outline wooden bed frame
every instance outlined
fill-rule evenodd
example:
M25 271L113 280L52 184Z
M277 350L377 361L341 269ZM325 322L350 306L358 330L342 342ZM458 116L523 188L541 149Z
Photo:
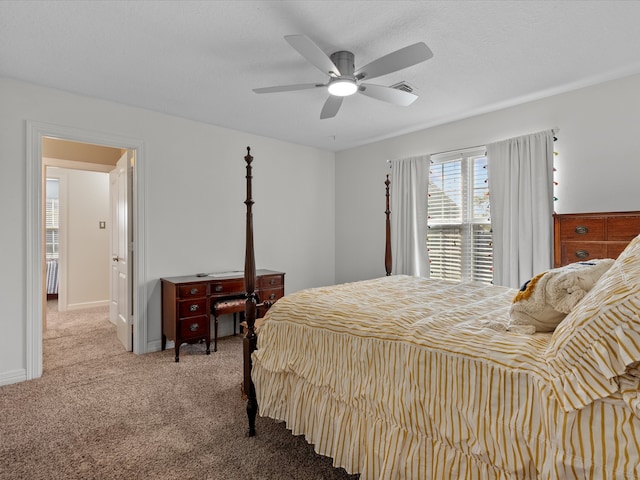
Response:
M252 209L254 202L252 198L252 167L253 157L250 153L250 147L247 147L247 154L244 158L246 165L246 198L245 202L246 208L246 240L244 274L244 282L246 291L245 310L245 318L246 326L243 341L243 371L242 396L248 402L246 407L249 425L248 436L255 436L256 432L255 423L258 407L255 389L251 376L252 368L252 354L257 348L257 335L255 325L257 308L263 304L257 304L255 289L256 285L256 277L255 256L253 236L253 218ZM386 218L385 241L385 266L386 276L391 276L392 260L390 234L390 194L389 190L390 182L388 173L385 182L386 209L385 214Z
M391 400L404 399L405 390L396 391L399 384L420 393L406 403L407 410L398 416L391 406L387 415L375 416L370 423L371 409L352 408L353 418L346 404L327 407L326 412L344 412L345 421L336 419L320 426L313 425L319 413L308 401L331 403L332 393L313 385L302 398L299 388L321 377L330 363L319 357L320 376L306 377L282 371L289 367L289 359L277 359L273 369L267 366L279 353L266 348L257 352L256 309L257 305L252 206L252 157L248 146L245 158L247 166L245 285L246 286L245 316L247 325L243 339L243 391L247 401L249 436L256 436L257 393L260 394L265 414L292 424L292 428L314 441L314 451L334 458L335 465L360 474L362 479L417 477L450 478L451 472L466 472L475 478L533 476L536 472L545 478L636 478L640 470L640 420L637 418L633 381L626 379L632 400L608 399L612 392L623 393L623 376L607 385L608 374L599 368L603 358L597 351L588 356L590 345L585 345L580 335L556 345L551 336L535 337L519 334L505 341L503 334L485 326L499 308L505 313L514 292L506 287L493 286L494 292L484 293L485 323L476 318L477 324L457 331L450 326L466 324L469 299L476 305L478 291L455 287L461 299L460 308L452 314L449 287L432 297L427 305L427 280L406 279L401 275L370 280L368 298L379 298L380 291L402 293L411 284L420 294L404 305L421 309L430 324L430 311L435 304L434 325L420 325L418 331L412 315L404 319L393 338L375 335L386 331L386 324L368 325L378 313L385 318L396 309L387 303L387 309L371 311L339 329L316 330L339 343L338 349L351 348L376 350L366 382L361 382L362 371L345 368L339 371L348 378L326 383L330 389L350 378L359 392L375 385L363 398L363 404L385 408L387 396ZM259 332L267 338L289 338L302 349L311 344L306 330L332 315L322 316L321 302L314 307L313 297L294 293L273 313L273 331ZM612 371L616 362L626 362L625 368L632 367L640 356L634 334L618 338L618 318L633 310L638 292L629 286L629 303L617 303L596 320L590 334L585 327L580 333L597 339L611 325L609 338L626 357L616 354L604 343L598 344L613 355L604 370ZM389 174L386 179L386 247L385 266L387 275L391 275ZM289 385L280 390L293 402L280 410L281 397L262 389L258 393L252 381L252 370L267 389L279 389L283 381ZM628 260L636 260L640 242L636 241L624 259L625 274L640 275L640 264ZM385 359L409 358L408 366L428 366L394 375L378 375L395 369ZM623 266L596 292L601 297L608 295L606 288L627 289L621 285ZM326 286L326 297L352 309L340 300L346 285ZM551 347L559 358L574 348L572 364L546 356ZM464 374L473 374L484 386L466 389ZM458 408L458 416L449 408L449 401L467 402L470 409ZM592 303L570 321L575 323L590 309L598 307ZM583 364L587 374L580 378L573 366ZM292 316L305 325L298 329L298 325L287 325ZM308 319L308 312L318 308L317 318ZM342 335L355 329L368 335ZM339 395L349 395L349 388L337 388ZM571 335L573 323L560 334ZM586 396L577 396L574 382ZM252 366L253 352L261 363ZM355 452L349 447L357 444L362 447ZM430 335L431 327L442 335ZM518 412L529 411L533 415L522 416ZM448 381L452 374L458 383ZM389 428L377 426L385 421ZM303 360L296 365L307 367Z

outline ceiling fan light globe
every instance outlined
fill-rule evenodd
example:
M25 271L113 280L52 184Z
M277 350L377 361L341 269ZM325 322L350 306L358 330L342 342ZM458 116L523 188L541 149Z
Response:
M343 80L336 80L330 83L328 90L331 95L340 96L348 96L356 93L358 88L355 82L351 80L345 79Z

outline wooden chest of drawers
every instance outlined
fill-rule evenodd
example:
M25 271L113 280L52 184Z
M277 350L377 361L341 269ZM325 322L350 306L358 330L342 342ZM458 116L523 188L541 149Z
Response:
M202 341L206 342L206 353L210 354L210 311L209 284L204 282L197 282L194 277L191 281L181 282L162 279L162 350L165 349L167 339L175 341L175 362L179 361L179 347L184 343L194 343Z
M554 267L558 267L572 263L590 259L605 258L617 258L631 240L640 233L640 212L609 212L605 213L554 214Z
M230 275L214 274L202 276L190 276L162 278L162 340L161 349L165 350L167 340L174 340L175 362L179 362L179 348L184 343L206 342L206 353L210 354L211 328L210 314L214 314L214 341L217 345L218 315L244 311L244 304L235 300L245 299L244 275L235 273ZM260 306L257 312L258 316L263 316L270 305L284 295L284 273L270 270L256 270L256 296Z

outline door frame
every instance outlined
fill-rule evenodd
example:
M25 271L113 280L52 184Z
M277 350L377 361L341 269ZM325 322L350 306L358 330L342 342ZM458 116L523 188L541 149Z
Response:
M146 196L145 157L144 142L139 139L120 136L115 134L90 131L66 126L26 120L26 205L27 209L26 228L26 329L25 333L26 371L27 380L41 377L43 368L42 341L44 303L43 286L42 210L43 188L45 172L42 161L42 137L49 137L126 149L135 150L133 209L133 249L134 253L132 290L133 308L133 353L138 354L146 353L147 335L146 247L145 200Z

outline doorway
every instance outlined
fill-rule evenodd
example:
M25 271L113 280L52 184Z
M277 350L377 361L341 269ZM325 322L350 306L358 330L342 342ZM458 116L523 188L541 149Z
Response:
M109 205L110 195L109 172L116 168L116 163L123 153L122 149L44 137L42 141L42 160L45 179L45 202L43 206L44 224L45 287L48 299L58 296L59 311L75 310L108 304L109 295L109 247L111 226Z
M131 286L131 303L132 349L134 353L146 353L147 336L146 327L146 281L144 265L146 257L143 246L145 237L144 222L145 207L144 202L144 155L143 142L138 140L50 124L37 123L27 121L27 246L28 250L26 270L27 280L27 329L26 333L27 371L27 379L37 378L42 375L42 334L44 323L46 302L45 271L43 206L46 172L46 166L43 160L43 139L48 138L65 141L103 146L130 151L135 160L132 164L132 212L131 227L133 240L131 244L136 253L131 268L132 275ZM74 160L66 160L74 165Z

